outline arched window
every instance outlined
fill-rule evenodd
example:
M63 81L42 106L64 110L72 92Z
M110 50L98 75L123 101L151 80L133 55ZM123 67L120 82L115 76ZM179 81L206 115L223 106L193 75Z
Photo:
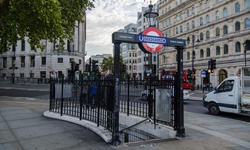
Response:
M214 19L218 20L219 18L219 11L216 11L215 16L216 18Z
M218 46L216 46L216 55L220 55L220 47Z
M210 37L210 32L208 31L206 31L206 39L209 39Z
M245 21L245 29L250 28L250 19L248 18L246 18Z
M187 40L187 44L191 43L190 42L190 38L188 36L186 42Z
M220 36L220 30L218 26L216 29L216 36Z
M195 23L193 19L192 24L192 28L195 28Z
M239 13L240 11L240 4L237 2L235 5L235 13Z
M187 60L190 60L190 52L187 52Z
M228 14L226 6L223 10L223 18L225 18L229 15Z
M208 14L206 17L206 23L209 23L210 22L210 18Z
M240 22L237 21L235 24L235 31L240 31Z
M200 58L204 58L204 52L202 48L200 51Z
M210 48L207 48L206 53L207 57L210 57Z
M204 18L200 17L200 26L204 25L203 24L203 19Z
M228 54L228 45L226 43L224 46L224 54Z
M235 47L235 52L241 52L241 47L240 42L236 42Z
M223 30L223 34L228 34L228 26L226 25L224 25Z
M187 23L187 31L191 30L190 29L190 25L191 24Z
M25 40L22 40L21 43L21 51L25 51Z
M200 40L202 41L204 39L203 34L201 31L200 36Z

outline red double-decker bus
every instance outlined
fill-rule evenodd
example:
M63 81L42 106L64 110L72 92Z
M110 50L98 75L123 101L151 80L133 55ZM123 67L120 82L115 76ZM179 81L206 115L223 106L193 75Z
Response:
M192 85L192 77L190 73L188 75L188 70L183 70L183 88L186 89L190 89ZM176 71L174 70L164 70L161 74L161 78L164 80L168 80L173 78L173 77L176 73Z

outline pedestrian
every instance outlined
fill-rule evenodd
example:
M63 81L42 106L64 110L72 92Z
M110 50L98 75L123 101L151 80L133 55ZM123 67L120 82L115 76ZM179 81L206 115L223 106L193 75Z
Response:
M211 81L210 84L210 91L213 91L213 87Z
M206 91L207 86L206 85L204 82L203 87L203 91Z

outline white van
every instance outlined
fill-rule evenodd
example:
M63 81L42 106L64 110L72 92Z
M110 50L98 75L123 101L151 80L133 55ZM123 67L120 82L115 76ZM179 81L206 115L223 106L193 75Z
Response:
M214 91L210 92L203 97L203 104L208 110L210 114L217 115L221 112L237 113L238 114L250 115L250 69L249 67L247 68L241 68L243 69L241 77L237 76L226 78L221 84L216 87ZM247 69L248 74L243 70Z

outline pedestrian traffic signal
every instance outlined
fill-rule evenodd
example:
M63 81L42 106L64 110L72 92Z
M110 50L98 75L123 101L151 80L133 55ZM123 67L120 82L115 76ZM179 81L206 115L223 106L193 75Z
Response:
M79 71L79 64L75 64L75 71Z
M75 69L75 62L73 60L71 63L71 71L74 71Z
M211 67L212 71L214 69L216 69L216 60L212 60L211 65L212 65L212 69Z

